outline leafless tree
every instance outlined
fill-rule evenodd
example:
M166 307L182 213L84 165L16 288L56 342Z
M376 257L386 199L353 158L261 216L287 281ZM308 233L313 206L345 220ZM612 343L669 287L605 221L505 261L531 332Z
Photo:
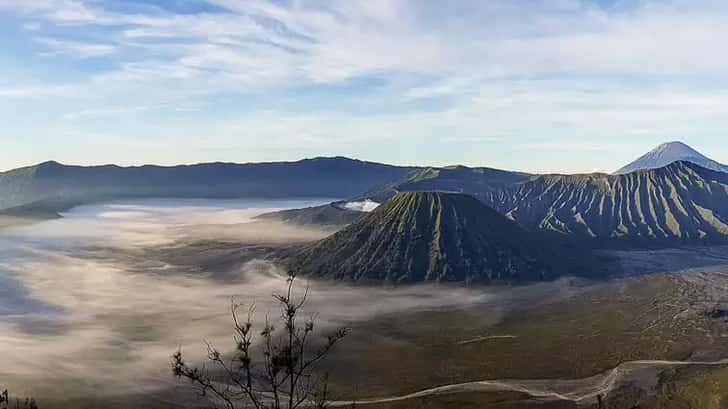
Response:
M284 327L279 331L267 315L262 329L257 334L253 324L254 306L248 307L246 316L241 319L242 304L233 302L231 308L234 330L235 349L227 356L207 342L207 358L209 366L191 367L184 360L181 351L177 351L172 358L173 373L176 377L189 380L197 389L215 407L230 409L248 408L269 409L325 408L329 402L328 375L317 374L315 368L350 331L346 328L339 329L326 337L318 345L314 345L315 316L302 320L299 316L307 300L308 288L300 299L294 296L295 275L287 279L287 289L284 293L272 295L281 311L279 323Z

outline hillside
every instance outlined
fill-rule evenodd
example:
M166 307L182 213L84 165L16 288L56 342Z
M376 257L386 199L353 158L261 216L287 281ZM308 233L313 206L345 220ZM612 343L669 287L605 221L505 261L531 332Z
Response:
M655 169L663 167L679 161L684 161L693 163L705 168L717 171L728 172L728 166L722 164L709 158L687 145L681 142L668 142L660 145L631 163L616 171L615 174L627 174L638 170Z
M87 167L62 165L56 162L49 162L0 174L0 209L15 207L46 200L77 201L93 200L97 198L111 199L127 197L194 197L211 198L244 197L326 197L343 198L355 195L389 181L398 179L410 172L412 168L393 166L338 157L309 159L293 162L254 163L248 164L216 163L167 167L157 166L121 167L112 165Z
M728 174L710 170L688 162L676 162L664 168L638 171L625 175L590 174L586 175L548 175L496 192L490 192L482 196L484 202L528 229L541 229L603 240L614 239L635 242L660 242L721 241L728 237Z
M270 220L282 222L300 226L314 226L326 229L337 229L357 221L364 217L367 214L364 212L346 209L339 206L335 203L330 203L321 206L317 206L299 209L292 209L266 213L260 215L255 218L258 220Z
M434 191L467 193L471 195L482 195L489 192L498 191L532 179L538 176L532 174L480 167L476 168L471 168L463 166L450 166L452 167L435 168L431 167L412 170L403 178L378 187L360 196L362 198L370 198L376 201L383 202L392 197L398 192L409 191Z
M409 192L399 194L359 221L331 236L305 248L287 260L287 264L299 272L319 277L357 281L380 280L396 283L431 281L504 282L542 280L550 274L539 248L522 228L470 196L450 193Z

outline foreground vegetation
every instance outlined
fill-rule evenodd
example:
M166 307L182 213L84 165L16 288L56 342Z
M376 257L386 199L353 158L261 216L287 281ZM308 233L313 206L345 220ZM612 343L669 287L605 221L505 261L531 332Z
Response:
M306 302L307 291L300 299L293 296L295 276L290 276L286 292L273 296L280 308L280 331L266 316L265 323L257 338L262 346L262 351L256 355L256 331L253 324L254 306L249 306L246 319L241 319L239 312L243 305L234 303L231 309L235 332L234 338L236 346L228 358L212 345L207 343L207 357L213 369L191 367L185 361L181 351L177 351L172 358L173 373L178 378L189 380L198 390L200 395L208 399L213 405L231 409L243 408L268 409L325 408L329 403L328 375L316 373L316 367L349 332L345 327L329 335L318 345L314 344L315 315L301 322L300 315Z
M706 367L691 367L679 368L667 371L661 374L657 388L657 396L655 405L648 408L683 409L697 408L702 409L723 409L728 407L728 366L716 368Z

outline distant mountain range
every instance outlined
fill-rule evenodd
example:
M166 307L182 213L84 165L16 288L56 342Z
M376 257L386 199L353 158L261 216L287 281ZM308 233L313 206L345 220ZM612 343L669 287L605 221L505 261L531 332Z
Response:
M400 192L423 191L462 193L471 195L529 231L546 231L587 239L595 243L650 244L671 244L687 242L720 242L728 238L728 175L724 166L707 158L681 143L673 142L659 147L613 175L599 173L579 175L538 175L487 168L471 168L460 166L438 168L393 166L338 157L309 159L295 162L244 164L217 163L170 167L148 166L126 168L114 166L78 167L49 162L0 174L0 213L50 216L57 209L91 201L139 197L337 197L358 203L368 198L382 204ZM324 226L337 229L360 220L365 216L348 201L313 208L292 210L260 216L292 223Z
M617 170L614 174L626 174L640 170L661 168L679 161L691 162L705 168L717 171L728 172L728 167L709 158L685 144L681 142L671 142L662 144L633 162Z
M401 283L429 281L502 282L542 280L550 275L549 265L545 260L546 252L526 230L468 195L437 192L408 192L398 194L362 219L327 238L305 248L289 259L287 263L298 272L318 277L356 281L371 280Z
M640 169L627 174L609 175L600 173L577 175L536 175L485 168L452 167L415 169L399 180L385 184L360 196L357 200L365 197L384 202L399 192L412 191L435 191L465 193L474 197L529 230L551 231L567 236L584 238L597 245L672 245L680 243L725 242L728 234L728 173L712 170L691 161L677 161L658 168ZM317 224L309 215L316 214L321 221L331 215L331 225L351 223L361 217L360 213L342 210L334 206L325 215L320 209L295 211L296 218L289 217L292 213L276 215L286 221L305 224ZM679 150L684 153L695 152L690 149L683 149L679 143L664 144L653 152L663 152L663 161L667 154ZM696 162L700 157L690 154Z
M266 197L323 197L344 198L361 193L375 186L403 177L414 169L337 157L308 159L295 162L254 163L250 164L215 163L168 167L156 166L122 167L112 165L87 167L65 165L55 162L48 162L38 165L0 173L0 209L20 207L39 202L82 202L133 197L184 197L205 198Z

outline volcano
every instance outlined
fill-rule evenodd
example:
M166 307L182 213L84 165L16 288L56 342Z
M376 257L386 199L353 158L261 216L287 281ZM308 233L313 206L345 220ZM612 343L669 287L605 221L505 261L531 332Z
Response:
M549 275L549 269L543 260L544 250L529 233L507 218L470 196L463 194L439 192L404 192L397 195L360 220L331 236L304 248L287 260L293 271L317 277L353 281L375 280L396 283L427 282L508 282L541 280Z

